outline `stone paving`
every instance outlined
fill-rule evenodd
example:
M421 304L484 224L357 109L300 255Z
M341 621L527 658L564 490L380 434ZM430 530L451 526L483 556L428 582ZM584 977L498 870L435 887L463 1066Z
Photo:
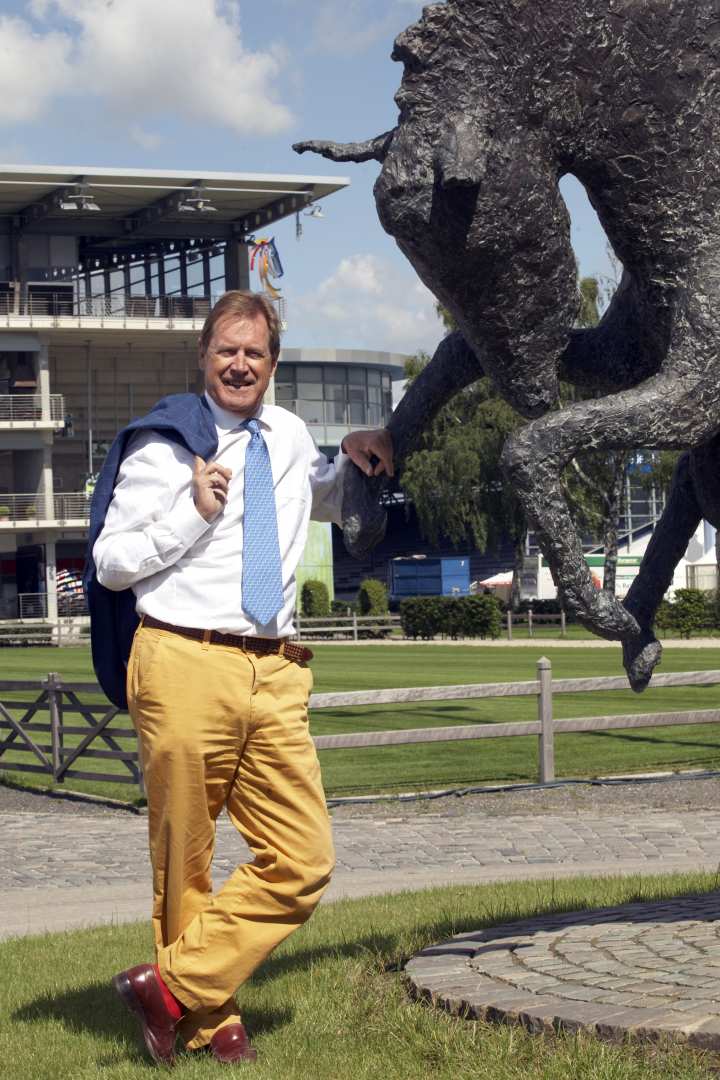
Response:
M337 854L336 877L366 871L386 876L386 887L410 873L491 871L495 878L536 875L545 868L579 873L592 866L614 871L626 864L649 873L699 867L714 868L720 863L720 810L667 811L638 809L629 815L557 814L489 817L478 808L455 820L432 812L395 814L389 806L386 817L334 817L333 825ZM43 884L70 888L145 881L149 872L147 849L147 818L127 813L58 815L49 811L31 813L3 813L0 834L0 886L4 892ZM219 884L238 863L249 858L248 849L226 817L219 819L214 872Z
M720 892L712 895L529 919L459 936L421 952L407 964L406 973L414 992L455 1013L474 1018L521 1024L533 1032L586 1029L602 1037L615 1039L630 1036L659 1041L671 1038L701 1049L720 1051Z

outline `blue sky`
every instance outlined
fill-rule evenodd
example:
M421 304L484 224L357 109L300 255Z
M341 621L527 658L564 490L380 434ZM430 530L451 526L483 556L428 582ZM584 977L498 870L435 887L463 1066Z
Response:
M442 333L430 295L378 223L371 191L379 164L341 165L293 153L291 143L301 138L363 139L393 127L397 114L393 99L403 69L388 58L395 35L421 14L418 0L85 0L1 0L0 5L0 161L7 164L111 166L212 171L271 172L349 176L353 185L325 203L323 220L304 219L304 237L297 243L293 221L272 227L287 272L281 284L288 303L288 345L378 348L400 352L431 351ZM562 187L573 218L573 241L582 274L608 274L605 239L579 184L565 180Z

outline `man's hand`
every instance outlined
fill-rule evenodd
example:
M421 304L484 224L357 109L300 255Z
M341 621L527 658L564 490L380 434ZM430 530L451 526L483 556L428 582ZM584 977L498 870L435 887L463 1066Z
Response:
M196 508L200 514L206 521L211 522L223 509L227 500L228 485L232 475L230 470L212 461L206 463L200 456L195 456L193 475L193 497Z
M384 428L373 430L364 430L353 432L343 438L341 448L361 470L366 476L378 476L386 473L390 478L394 475L393 452L393 445L391 436L388 430ZM371 460L372 456L378 459L374 464Z

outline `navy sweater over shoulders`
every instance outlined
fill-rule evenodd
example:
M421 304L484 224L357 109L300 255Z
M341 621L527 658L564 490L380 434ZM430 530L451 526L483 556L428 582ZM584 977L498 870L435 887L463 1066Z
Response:
M90 508L90 524L87 558L83 581L91 619L91 637L93 664L100 685L111 702L123 710L127 708L126 684L127 664L134 634L139 621L135 611L135 596L133 590L111 591L98 583L92 549L102 530L117 480L118 473L131 437L136 431L151 429L184 446L191 452L207 460L216 453L218 443L215 423L205 398L192 394L176 394L161 399L146 416L134 420L118 434L110 449L97 481Z

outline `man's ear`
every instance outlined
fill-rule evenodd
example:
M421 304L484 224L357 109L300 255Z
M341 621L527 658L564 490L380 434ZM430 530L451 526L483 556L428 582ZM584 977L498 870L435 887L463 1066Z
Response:
M198 367L201 371L205 372L206 360L206 356L202 349L201 345L198 343Z

